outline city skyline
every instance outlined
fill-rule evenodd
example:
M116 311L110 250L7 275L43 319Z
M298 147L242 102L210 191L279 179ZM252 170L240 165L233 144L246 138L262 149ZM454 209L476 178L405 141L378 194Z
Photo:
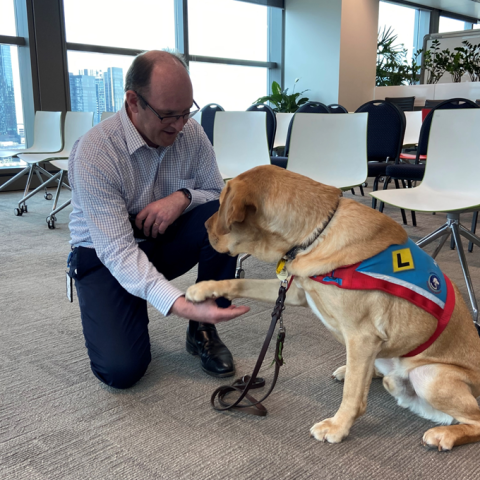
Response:
M87 69L80 69L77 74L69 72L71 111L94 112L94 124L99 123L103 112L115 112L121 109L123 104L124 90L123 69L119 67L108 67L105 71L101 70Z

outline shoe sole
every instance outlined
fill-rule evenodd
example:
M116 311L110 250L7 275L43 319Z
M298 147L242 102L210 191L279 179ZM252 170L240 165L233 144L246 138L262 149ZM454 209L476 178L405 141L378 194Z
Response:
M215 373L208 370L201 363L201 367L204 372L213 377L220 378L222 378L234 376L235 372L235 370L231 371L232 372L220 373ZM201 361L199 356L196 350L187 342L186 343L186 351L193 356L198 357L200 361Z

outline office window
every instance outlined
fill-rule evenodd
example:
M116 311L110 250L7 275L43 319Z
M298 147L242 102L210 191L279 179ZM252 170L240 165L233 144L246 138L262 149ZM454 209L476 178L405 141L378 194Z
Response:
M145 50L175 47L174 0L137 0L133 2L129 0L64 0L66 42Z
M379 6L379 32L382 32L384 28L392 28L395 35L397 35L396 45L403 44L404 48L408 51L407 55L407 59L411 60L413 52L416 48L415 41L415 27L416 9L386 2L380 1Z
M459 20L443 16L440 16L439 21L439 33L444 33L449 32L466 30L471 28L470 25L472 24L466 24L466 22Z
M228 110L245 110L258 98L267 94L268 68L261 66L250 66L209 63L208 57L225 58L244 61L263 62L268 61L268 7L231 0L188 0L189 53L193 58L189 63L196 101L204 105L210 103L218 103ZM195 55L205 57L202 62L196 61Z
M115 112L121 109L124 99L124 81L126 73L133 60L134 56L110 55L85 52L67 51L70 88L71 111L77 111L94 112L94 124L99 123L103 111Z
M115 112L121 109L124 101L124 81L126 73L134 58L134 55L115 55L107 52L116 48L143 50L170 48L175 48L175 27L174 0L137 0L133 12L131 0L64 0L66 37L71 111L94 111L94 124L99 123L103 111ZM99 28L89 28L92 24L92 16L104 19ZM102 53L88 52L89 45L101 46L107 53ZM83 44L82 48L88 51L76 51L68 44Z
M245 110L258 98L266 94L267 76L267 69L265 68L198 62L190 61L190 72L193 85L194 97L197 102L201 107L209 103L218 103L226 110L236 110L240 111Z
M14 0L0 0L0 35L17 36L15 21Z
M0 44L0 150L20 149L25 147L25 133L24 129L22 103L18 57L18 46L9 44ZM0 35L10 36L15 37L17 34L16 30L14 4L12 0L0 0ZM14 160L10 158L0 158L0 166L13 166L18 164L18 159Z
M189 42L190 55L197 55L260 61L267 61L267 36L268 32L267 13L267 7L233 0L188 0Z

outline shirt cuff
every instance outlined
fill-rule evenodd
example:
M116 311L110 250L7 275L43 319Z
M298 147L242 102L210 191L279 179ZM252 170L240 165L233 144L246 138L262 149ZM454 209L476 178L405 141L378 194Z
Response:
M176 300L185 294L183 292L171 284L166 280L161 280L149 293L147 299L148 302L165 316L168 316L171 309Z

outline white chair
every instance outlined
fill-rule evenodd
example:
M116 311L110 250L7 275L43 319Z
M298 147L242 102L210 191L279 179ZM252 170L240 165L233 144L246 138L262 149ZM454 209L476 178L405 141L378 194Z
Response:
M112 112L104 111L101 115L100 122L101 122L107 119L116 114L116 112Z
M405 111L406 122L406 126L403 144L405 146L410 145L414 145L418 144L419 136L422 124L422 111Z
M270 164L270 159L267 136L266 119L266 113L246 111L242 112L230 112L218 111L215 118L214 129L214 148L218 166L224 180L234 177L256 166Z
M77 139L86 133L93 126L93 112L67 112L65 119L64 130L64 137L65 141L63 149L59 152L55 153L37 154L19 154L18 157L22 160L30 164L37 164L41 162L49 162L53 164L52 160L64 159L68 159L72 148ZM45 188L54 181L58 182L58 186L53 208L54 212L60 191L62 186L70 189L69 185L63 182L65 171L66 170L62 169L34 190L26 195L19 201L18 206L14 211L15 215L19 216L28 211L26 205L26 201L42 189Z
M280 146L286 146L286 140L288 131L288 127L292 118L295 113L276 113L277 125L276 133L274 143L274 148Z
M287 170L304 175L322 183L346 190L361 185L366 181L368 172L367 157L367 129L368 113L358 113L350 115L315 114L297 113L294 118L291 135Z
M448 238L452 234L465 280L473 312L474 320L478 328L478 307L463 248L461 235L480 247L480 238L472 233L460 223L460 214L480 209L480 188L479 147L478 140L480 129L480 109L456 109L454 110L438 110L434 114L431 126L427 153L428 159L422 183L414 188L377 191L370 194L377 199L400 208L426 212L443 212L447 214L447 223L416 243L422 248L439 238L439 243L432 255L435 259Z
M11 157L27 153L48 153L60 151L63 143L62 138L61 112L37 111L35 115L34 126L34 141L31 147L24 149L0 151L0 158ZM41 185L44 181L42 174L47 178L52 178L51 174L36 163L29 163L24 169L2 185L0 190L4 189L24 175L28 174L24 196L28 193L34 173L38 178ZM25 206L25 212L27 211Z

